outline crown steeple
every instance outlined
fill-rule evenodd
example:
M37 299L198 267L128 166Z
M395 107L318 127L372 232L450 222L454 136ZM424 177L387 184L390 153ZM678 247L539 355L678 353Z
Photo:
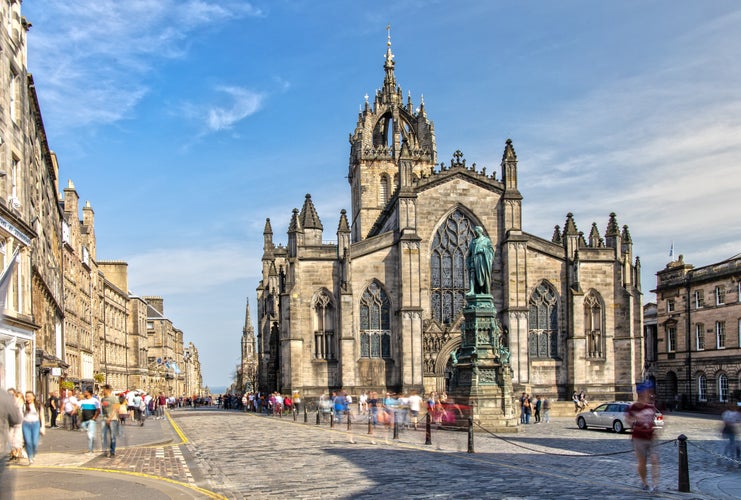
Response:
M351 186L353 212L351 219L352 241L359 241L367 237L393 195L400 186L402 161L406 169L408 186L419 178L428 177L433 172L436 161L436 146L433 123L428 119L423 104L416 110L410 94L405 101L402 89L395 79L395 57L391 45L390 26L386 26L387 37L384 61L384 78L382 87L376 90L372 105L366 96L358 117L355 129L349 136L351 146L348 179Z

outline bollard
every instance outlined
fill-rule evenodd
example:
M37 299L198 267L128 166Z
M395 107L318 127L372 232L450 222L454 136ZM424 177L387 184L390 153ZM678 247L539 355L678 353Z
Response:
M330 428L334 428L334 414L332 411L330 414Z
M320 414L319 410L317 410L316 415L316 425L320 425Z
M308 411L306 407L304 409L304 423L307 423L308 421Z
M690 492L690 485L688 465L687 443L686 442L687 438L683 433L677 437L678 441L678 491L683 492Z
M351 415L349 409L346 415L347 417L347 431L350 431L351 429Z
M296 421L297 419L297 413L295 409L292 410L293 416L293 420Z
M429 412L426 414L425 435L425 445L430 445L432 444L431 437L431 416Z
M393 439L395 440L399 439L399 430L397 418L396 410L392 410L393 420Z
M372 417L369 411L368 420L368 433L369 435L373 435Z
M468 421L468 448L467 452L470 453L474 453L474 439L473 422L473 418L469 416Z

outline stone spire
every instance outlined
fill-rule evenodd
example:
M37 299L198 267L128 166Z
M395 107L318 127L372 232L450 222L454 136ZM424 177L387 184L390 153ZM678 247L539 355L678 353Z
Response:
M589 247L596 248L603 246L603 244L596 222L593 222L591 230L589 236Z
M554 230L551 241L556 244L562 245L561 244L563 243L560 226L555 224L554 229Z
M254 330L251 319L250 310L249 298L247 298L246 306L246 310L245 323L243 329L243 334L246 335L251 332L254 332Z
M305 196L305 200L299 218L304 229L324 229L311 198L311 195L307 193Z
M390 97L397 94L396 83L394 72L395 63L394 60L394 54L392 53L391 46L390 25L387 25L387 50L385 56L385 61L384 66L385 74L383 91L384 95Z

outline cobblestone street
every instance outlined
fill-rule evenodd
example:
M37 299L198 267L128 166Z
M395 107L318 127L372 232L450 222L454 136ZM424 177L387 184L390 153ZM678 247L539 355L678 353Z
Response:
M741 487L741 469L734 463L718 459L721 446L718 417L684 414L666 414L666 424L660 438L661 478L659 492L651 495L640 489L629 435L596 429L578 430L572 417L554 418L551 423L521 426L519 433L495 435L476 431L473 454L468 453L468 432L432 430L432 445L425 445L425 431L402 430L395 441L392 430L380 426L369 436L366 418L357 416L350 432L345 424L330 429L329 424L316 425L315 415L310 415L305 424L301 413L295 422L291 416L271 417L212 408L205 410L180 409L170 412L170 420L151 420L143 427L127 426L114 459L103 457L98 439L94 456L86 455L84 433L57 430L48 432L34 466L18 465L10 469L16 484L16 498L75 497L83 492L92 499L123 487L134 496L145 498L297 498L381 496L404 498L652 498L737 498ZM678 493L678 452L674 443L679 433L688 436L691 493Z
M393 440L391 430L377 428L373 436L367 435L367 424L358 421L348 433L344 424L331 429L326 425L316 426L312 417L304 424L302 414L297 420L223 411L173 411L173 417L190 441L186 447L194 460L192 466L201 470L205 481L201 486L232 498L291 496L297 498L375 496L483 498L532 498L541 497L578 498L627 498L631 497L724 498L724 494L712 486L718 477L738 478L739 468L716 464L717 457L702 450L715 451L719 450L718 422L707 418L669 415L661 440L661 485L658 493L650 495L639 488L629 434L618 434L600 430L579 431L571 418L556 418L549 424L523 426L522 432L494 437L485 433L475 433L475 454L467 454L467 432L433 431L432 445L424 445L425 432L408 430L401 432L398 440ZM677 449L672 441L683 432L694 445L689 448L692 493L678 493L677 488Z

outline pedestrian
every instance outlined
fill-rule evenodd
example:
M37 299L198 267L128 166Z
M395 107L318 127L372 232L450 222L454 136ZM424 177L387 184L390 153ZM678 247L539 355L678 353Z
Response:
M535 423L537 424L541 423L541 413L542 401L538 395L535 396L534 409L534 415Z
M550 423L550 411L551 405L550 401L547 397L543 397L542 401L542 405L543 415L545 423Z
M421 405L422 399L416 391L413 391L408 400L409 409L411 414L411 422L414 429L417 430L418 428L418 421L419 413L421 409Z
M23 414L22 429L23 437L29 465L33 464L37 452L40 436L45 434L45 423L44 410L32 391L25 392L25 401Z
M520 400L520 422L521 424L525 424L525 406L526 394L524 391L521 395Z
M25 398L21 392L12 388L7 391L12 397L15 409L18 416L18 422L10 428L8 433L10 448L10 461L16 461L22 459L23 449L23 444L22 421L25 403Z
M111 458L115 457L116 447L116 440L119 431L118 426L119 410L120 404L119 399L112 394L112 389L110 385L106 384L102 387L102 393L103 397L100 402L100 410L103 417L102 446L104 450L109 446L109 451L105 451L105 456Z
M632 427L632 440L637 462L637 471L644 490L654 492L658 486L659 476L659 457L654 445L654 418L657 410L652 401L653 388L651 384L646 383L638 385L638 400L629 407L626 413L627 421ZM650 486L647 479L647 463L650 459L651 463L652 485Z
M738 412L731 408L729 408L723 412L721 416L723 424L721 435L728 441L724 448L723 453L726 457L740 459L741 457L741 450L737 443L737 427L740 420ZM736 406L740 408L741 406Z
M65 389L65 396L62 402L62 408L64 412L65 425L68 430L76 430L79 428L78 423L78 410L79 412L78 400L74 392Z
M94 451L94 441L96 433L96 420L100 414L100 402L92 396L92 392L90 389L86 389L83 393L83 399L79 401L79 406L81 410L82 417L82 421L80 425L81 429L87 432L88 446L88 454L92 455Z
M532 412L532 408L531 401L529 395L526 395L523 404L524 414L525 420L524 424L528 424L530 423L530 419Z
M8 445L9 429L17 425L21 425L22 417L15 404L14 398L8 392L0 390L0 450L6 450ZM13 489L12 482L12 477L6 474L7 466L6 460L0 458L0 496L5 494L12 496Z
M58 428L57 423L57 419L59 412L60 403L57 391L51 391L49 395L48 401L48 405L50 413L50 428Z

